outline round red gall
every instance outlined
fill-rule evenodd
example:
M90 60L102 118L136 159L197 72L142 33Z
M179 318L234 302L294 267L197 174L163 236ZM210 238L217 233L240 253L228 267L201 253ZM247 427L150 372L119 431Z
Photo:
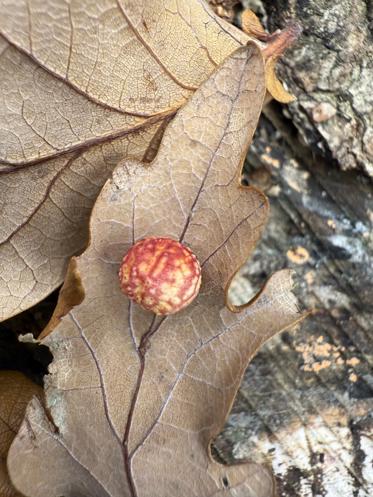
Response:
M191 303L198 294L201 283L201 267L196 257L190 249L179 242L169 238L150 237L141 240L134 244L124 257L119 272L120 285L124 294L144 308L159 315L173 314L184 308Z

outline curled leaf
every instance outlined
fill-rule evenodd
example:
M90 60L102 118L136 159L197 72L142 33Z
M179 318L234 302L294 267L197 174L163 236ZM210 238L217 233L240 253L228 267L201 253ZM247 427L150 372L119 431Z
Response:
M82 285L80 275L77 266L76 258L74 256L70 261L67 270L64 283L60 291L58 301L51 318L38 338L40 340L49 334L58 324L63 316L67 314L73 307L81 303L84 298L84 289Z
M241 168L258 120L265 94L264 59L257 45L251 44L234 52L196 92L166 130L157 156L149 168L127 160L118 166L100 194L91 217L89 247L75 260L84 293L84 300L71 310L42 342L50 348L54 357L46 383L47 414L37 400L30 403L25 421L10 451L8 461L11 477L17 487L29 497L49 497L87 495L91 497L218 497L271 497L274 493L273 477L267 468L251 463L227 467L214 462L210 453L210 443L222 428L248 362L260 345L273 335L301 319L291 288L291 276L287 270L275 274L252 305L234 314L225 305L227 287L233 274L243 263L259 238L267 217L268 201L256 188L240 186ZM135 241L150 235L174 237L190 247L202 265L202 285L200 293L191 305L179 313L164 317L156 317L128 300L119 289L118 271L122 256Z
M244 32L253 37L259 40L266 41L271 35L266 32L259 19L255 13L250 9L245 9L241 15L241 26Z
M42 389L21 373L14 371L0 371L0 497L21 497L19 493L15 490L10 481L6 465L7 454L10 446L22 422L27 406L33 396L42 397Z
M295 96L286 91L283 85L277 77L275 71L275 69L278 58L277 56L271 56L266 61L266 86L267 90L274 99L281 103L287 104L293 102L296 98Z
M280 56L286 47L290 46L299 35L301 28L297 25L290 25L283 31L277 31L272 34L267 33L264 29L259 19L251 9L245 9L241 16L241 23L243 31L253 38L268 43L264 50L266 58L266 88L272 98L282 103L290 103L294 101L295 97L286 91L282 83L277 77L275 71L276 64Z

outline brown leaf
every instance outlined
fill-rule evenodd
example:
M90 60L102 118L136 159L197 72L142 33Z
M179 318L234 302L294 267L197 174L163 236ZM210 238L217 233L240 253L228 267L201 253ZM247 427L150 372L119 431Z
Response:
M119 161L126 157L150 161L153 157L165 126L179 108L222 61L240 45L245 45L250 38L244 33L215 15L202 0L99 0L85 4L78 0L64 2L29 0L0 0L0 144L0 299L0 321L20 312L40 301L61 283L69 257L82 251L88 239L88 221L93 203L101 187Z
M76 0L70 2L7 0L0 0L0 271L0 321L16 314L40 301L62 282L68 258L84 249L87 239L89 214L101 187L119 161L125 157L141 158L150 154L147 148L162 121L170 118L200 84L227 55L248 39L246 35L214 15L201 0L191 0L175 4L173 0L99 0L87 3Z
M276 64L285 47L292 43L291 36L295 38L300 35L301 28L297 25L289 25L287 31L290 40L285 38L285 43L282 42L285 32L282 33L278 31L272 34L267 33L264 29L259 19L251 9L245 9L241 16L241 23L243 31L250 36L259 40L269 42L272 51L275 46L275 54L268 56L266 63L266 87L269 94L266 99L265 104L272 98L282 103L290 103L294 101L295 97L286 91L282 83L277 77L275 71Z
M268 206L265 196L254 188L240 186L241 168L258 119L265 93L264 60L257 46L252 44L234 53L198 90L166 130L157 156L149 168L127 161L115 169L113 177L102 190L93 210L90 226L90 246L75 260L85 294L84 301L72 309L42 343L49 346L54 356L46 382L46 399L48 415L37 401L30 403L25 421L9 453L8 463L12 481L29 497L74 497L78 495L94 497L230 497L271 497L274 491L271 473L264 467L251 463L228 467L217 464L210 456L209 443L221 430L248 362L260 345L274 334L300 319L288 270L276 273L253 303L231 312L225 305L227 287L234 272L246 259L260 235L267 216ZM202 288L196 300L182 312L162 318L153 316L128 300L119 289L118 270L122 256L135 241L150 235L175 237L191 247L202 265Z
M6 464L6 459L9 448L23 420L27 404L29 403L33 396L38 396L40 399L42 395L42 389L21 373L14 371L0 371L0 497L21 497L11 484L8 474Z
M267 39L269 35L264 29L259 19L255 13L250 9L245 9L241 15L241 25L244 32L253 37L259 39Z
M208 0L209 4L216 13L222 18L226 19L230 22L233 22L235 17L235 9L240 5L240 0Z
M58 301L51 318L38 338L40 340L49 334L59 323L62 317L68 313L73 307L81 303L84 298L84 288L82 287L80 274L77 268L76 258L74 256L70 261L67 269L64 283L60 291Z
M273 98L279 102L284 103L290 103L292 102L297 98L288 92L287 92L283 85L277 77L275 71L275 69L278 57L269 57L266 63L266 86L268 91Z

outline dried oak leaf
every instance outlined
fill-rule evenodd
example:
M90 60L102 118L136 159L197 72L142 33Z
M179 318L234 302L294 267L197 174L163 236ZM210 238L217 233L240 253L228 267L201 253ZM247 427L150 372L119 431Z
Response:
M224 58L249 39L246 35L217 17L202 0L98 0L93 2L78 0L67 2L48 0L0 0L0 317L0 321L20 312L40 301L61 283L68 259L86 246L88 232L88 221L93 203L100 189L119 161L126 157L141 159L152 151L152 137Z
M277 77L275 72L276 64L282 51L281 46L282 40L276 48L277 53L268 56L266 62L266 88L271 97L282 103L292 103L296 98L288 92L286 90L283 85ZM263 41L269 42L272 47L278 45L278 38L283 38L281 31L270 34L265 31L259 19L253 11L248 8L241 13L241 24L243 31L250 36ZM298 25L288 25L289 36L292 37L297 38L301 31L301 27ZM287 38L286 44L290 43Z
M11 484L8 474L6 464L6 459L9 448L23 420L27 405L34 395L42 398L42 388L35 384L20 372L12 371L0 371L0 497L21 497Z
M45 385L48 415L37 400L30 402L24 423L9 452L8 463L11 478L18 489L29 497L213 497L271 497L274 492L272 475L265 467L252 463L226 467L215 462L210 455L210 442L221 430L248 362L260 345L274 334L302 318L291 290L291 276L287 270L276 273L252 303L238 308L226 302L226 290L235 271L243 264L259 237L267 217L268 205L265 196L254 188L240 186L241 168L258 119L265 93L264 60L258 46L251 44L234 52L196 92L166 130L157 157L149 167L127 161L118 166L100 194L93 210L90 226L90 244L82 255L74 259L74 272L80 276L84 297L42 342L50 348L54 357ZM123 255L135 241L150 235L174 237L192 248L202 265L202 288L195 301L181 313L158 318L129 301L119 290L118 269Z
M40 301L61 283L69 257L82 251L88 239L88 221L93 203L100 189L119 161L126 157L150 161L154 156L163 130L177 110L224 59L238 47L247 43L250 37L214 14L203 0L100 0L93 2L74 0L67 2L48 0L0 0L0 300L0 321L20 312Z

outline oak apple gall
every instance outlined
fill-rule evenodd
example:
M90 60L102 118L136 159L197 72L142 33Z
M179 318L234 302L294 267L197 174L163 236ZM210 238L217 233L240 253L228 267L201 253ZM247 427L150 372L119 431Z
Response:
M184 308L192 302L197 295L201 284L201 267L196 257L190 249L174 239L162 237L149 237L138 241L133 245L123 258L119 272L119 277L121 289L130 299L136 302L146 309L160 315L173 314Z

